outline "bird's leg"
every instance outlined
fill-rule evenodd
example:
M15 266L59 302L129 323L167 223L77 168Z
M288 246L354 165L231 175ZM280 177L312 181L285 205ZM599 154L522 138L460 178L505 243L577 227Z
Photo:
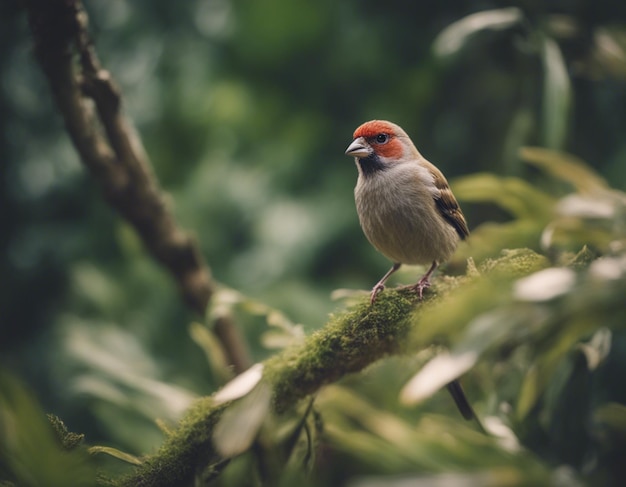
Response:
M420 301L423 297L423 290L430 287L430 277L437 268L439 263L435 260L429 269L416 284L410 287L419 295Z
M377 296L384 288L384 284L389 277L401 267L401 263L394 263L392 267L387 272L378 282L373 288L371 292L370 299L370 304L373 305L375 301Z

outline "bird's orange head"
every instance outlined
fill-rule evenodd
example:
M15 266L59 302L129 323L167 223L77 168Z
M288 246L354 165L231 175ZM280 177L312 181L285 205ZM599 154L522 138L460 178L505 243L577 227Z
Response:
M417 150L404 130L399 126L391 122L382 120L373 120L363 124L356 129L353 135L354 139L352 143L346 151L346 154L361 159L369 158L374 159L381 164L391 164L405 160L408 158L414 158L418 155Z

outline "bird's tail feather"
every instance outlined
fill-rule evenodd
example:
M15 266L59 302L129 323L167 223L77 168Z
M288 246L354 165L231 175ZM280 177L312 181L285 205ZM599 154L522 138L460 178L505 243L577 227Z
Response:
M474 411L465 394L458 380L454 380L454 381L447 384L447 388L453 398L455 402L457 407L462 415L466 420L470 420L474 419L475 415Z

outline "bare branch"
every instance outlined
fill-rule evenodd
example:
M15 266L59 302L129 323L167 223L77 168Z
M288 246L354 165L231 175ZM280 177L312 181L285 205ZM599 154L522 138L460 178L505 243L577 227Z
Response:
M132 125L121 111L122 101L120 92L109 72L102 68L87 32L87 15L80 0L26 0L26 5L35 42L35 54L47 78L69 134L83 162L99 185L107 202L135 228L151 255L172 274L188 307L203 315L216 286L204 261L194 238L178 227L168 204L167 197L160 188L142 144ZM250 365L247 349L239 332L230 320L222 319L216 326L216 333L237 373L244 370Z

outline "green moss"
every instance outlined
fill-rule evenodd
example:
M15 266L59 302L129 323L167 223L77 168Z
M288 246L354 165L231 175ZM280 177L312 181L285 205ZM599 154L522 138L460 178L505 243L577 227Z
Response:
M84 438L84 434L73 433L69 431L62 420L58 417L49 413L47 417L63 449L68 451L72 450L81 444Z
M522 248L518 249L506 249L501 252L501 256L497 259L486 259L479 268L481 273L489 273L495 276L504 276L513 278L517 277L521 277L545 268L549 266L550 262L545 256L538 254L532 250L527 248Z
M323 385L335 381L346 374L359 371L378 359L399 350L402 340L407 334L409 326L408 318L414 305L415 299L412 295L392 290L387 290L380 294L374 306L364 302L345 313L332 316L326 326L311 335L299 346L291 348L267 361L264 375L274 388L274 405L277 411L282 411L298 400L314 392Z
M568 263L567 261L567 266L575 270L580 270L585 268L598 256L585 245Z
M211 441L213 429L226 405L215 406L211 398L201 398L192 405L173 434L169 436L156 454L144 458L143 464L136 469L133 473L121 479L117 484L121 486L152 487L179 485L192 485L196 472L196 468L206 469L223 462L214 449Z

